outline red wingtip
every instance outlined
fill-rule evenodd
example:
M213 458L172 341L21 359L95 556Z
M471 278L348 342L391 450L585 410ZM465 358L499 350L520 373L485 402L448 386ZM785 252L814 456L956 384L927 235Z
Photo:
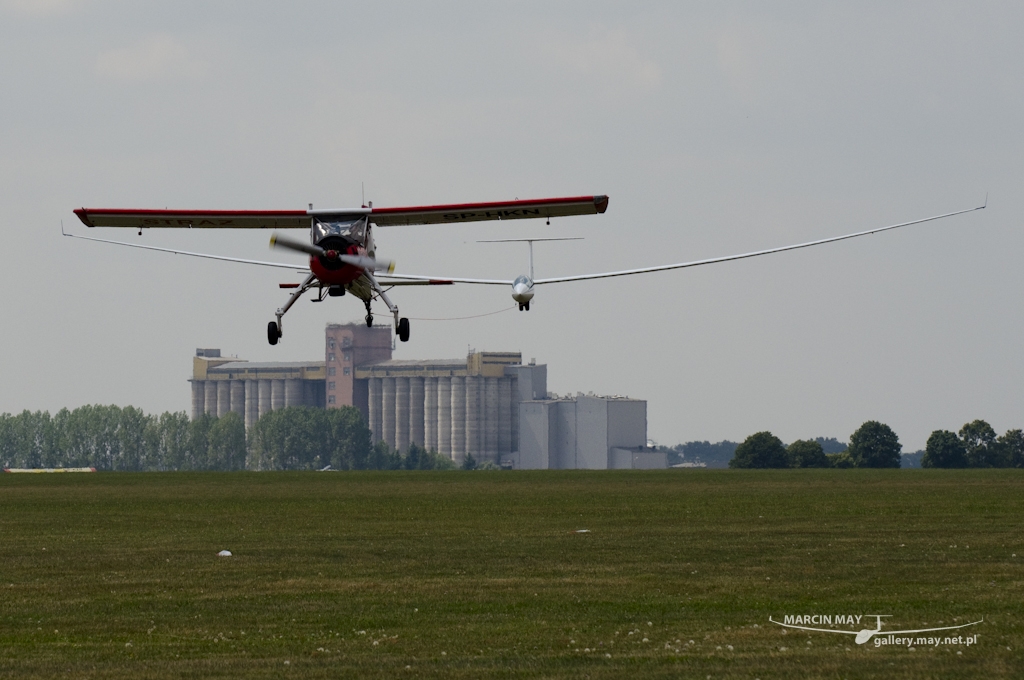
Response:
M88 227L94 227L94 225L89 221L88 216L88 211L84 208L80 208L73 211L83 224Z

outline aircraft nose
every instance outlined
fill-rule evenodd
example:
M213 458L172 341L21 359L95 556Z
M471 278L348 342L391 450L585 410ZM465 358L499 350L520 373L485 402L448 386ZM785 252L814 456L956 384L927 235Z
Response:
M525 303L530 301L534 295L533 293L532 286L524 282L520 282L513 284L513 291L512 296L515 301L521 303Z

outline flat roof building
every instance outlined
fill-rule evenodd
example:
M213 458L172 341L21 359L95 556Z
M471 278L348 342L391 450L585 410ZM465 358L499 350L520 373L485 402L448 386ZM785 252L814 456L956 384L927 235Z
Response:
M513 467L525 469L622 469L663 468L667 466L667 454L649 451L646 446L646 401L621 397L608 397L579 394L573 397L523 401L520 405L519 449L513 461Z
M460 464L470 453L478 460L524 468L544 469L665 467L667 461L646 449L646 401L625 398L585 396L552 399L547 390L547 365L523 364L520 352L469 352L465 359L417 360L392 360L393 338L390 327L367 327L362 324L328 324L325 334L325 356L323 362L253 362L221 356L220 349L197 349L191 378L193 419L205 413L217 416L233 411L243 415L248 429L266 412L290 406L329 408L353 406L361 412L375 442L382 441L402 452L413 443L446 456Z
M325 362L251 362L235 358L222 357L220 350L198 348L193 359L193 374L190 380L192 395L192 419L205 413L219 417L229 412L236 412L243 416L247 428L252 426L263 413L289 406L308 406L321 408L325 407Z

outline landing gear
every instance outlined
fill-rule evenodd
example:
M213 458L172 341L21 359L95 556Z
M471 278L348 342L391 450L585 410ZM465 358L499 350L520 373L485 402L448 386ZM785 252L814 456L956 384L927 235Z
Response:
M371 308L371 302L369 298L364 301L366 312L365 320L367 327L372 327L373 321L373 316Z
M519 306L519 311L529 311L530 307L530 302L525 302L527 303L520 303Z
M308 290L314 286L317 279L315 275L310 274L294 293L291 295L285 305L276 311L276 322L273 321L268 324L267 333L268 341L270 345L276 345L283 334L282 318L294 303Z
M328 288L328 295L331 297L337 297L344 296L346 292L344 286L338 285L333 285Z
M399 318L399 308L393 304L374 276L368 272L364 272L364 277L368 280L376 295L388 308L394 318L394 324L395 331L399 338L403 342L407 342L409 338L409 320L406 318ZM370 304L369 299L366 303L369 318Z

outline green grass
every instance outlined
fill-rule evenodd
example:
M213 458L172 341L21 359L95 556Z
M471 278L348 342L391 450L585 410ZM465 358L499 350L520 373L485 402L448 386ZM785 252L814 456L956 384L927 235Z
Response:
M1024 665L1024 473L1017 471L852 470L728 471L641 472L185 473L0 476L0 676L9 677L639 677L729 678L1018 677ZM806 613L892 614L891 627L918 628L981 619L977 646L909 650L852 644L852 636L786 632L767 618ZM234 557L216 557L226 547Z

